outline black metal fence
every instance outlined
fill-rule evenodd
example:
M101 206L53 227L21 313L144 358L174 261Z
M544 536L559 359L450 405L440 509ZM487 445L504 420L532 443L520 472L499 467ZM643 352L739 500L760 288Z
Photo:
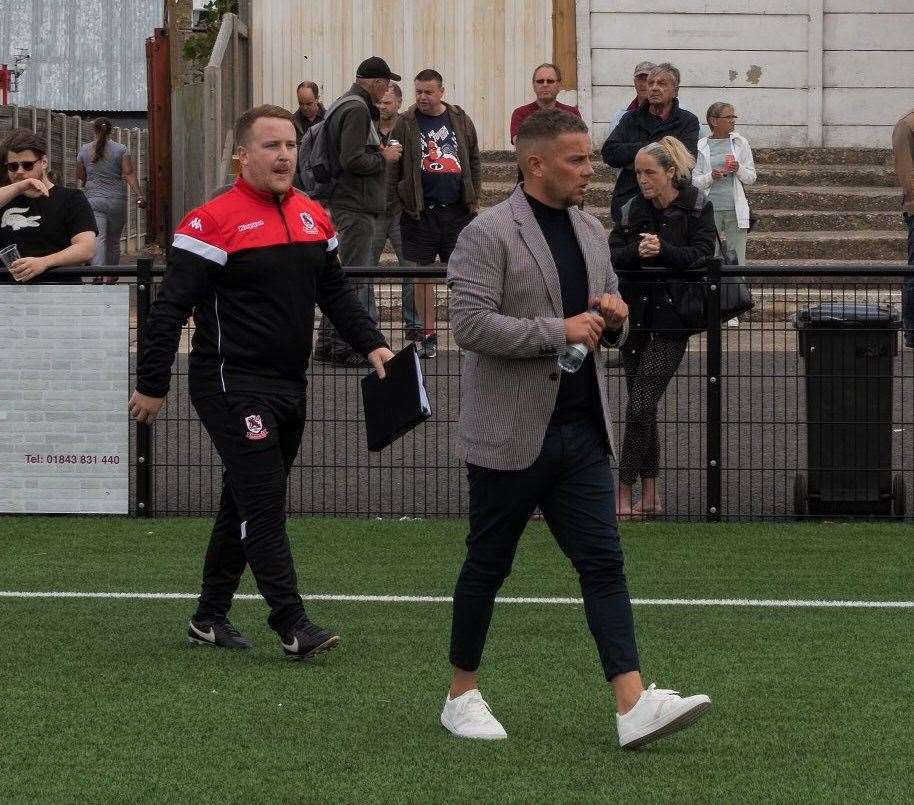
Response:
M690 338L686 353L657 410L661 451L660 486L665 517L684 520L761 519L847 515L890 517L912 510L910 492L914 485L913 353L903 348L898 328L862 325L845 332L825 321L808 330L796 330L797 314L827 304L880 306L900 318L902 280L911 270L901 267L752 266L697 277L708 287L708 331ZM447 325L447 297L443 269L350 269L353 282L374 284L383 329L395 350L406 342L400 299L400 282L418 277L438 280L436 299L439 353L422 364L434 417L380 454L366 450L358 380L365 370L315 363L310 372L308 423L289 485L289 510L291 514L394 518L466 516L466 472L454 454L462 356ZM186 391L190 326L183 337L168 404L154 426L146 463L149 494L145 510L156 515L212 514L217 508L221 476L220 462L193 412ZM721 283L734 282L740 274L750 279L756 307L735 326L720 325L715 305ZM615 364L607 368L618 446L624 427L627 396L623 369ZM834 336L845 339L826 365L811 360Z
M851 313L855 305L881 309L883 318L900 318L902 281L914 271L899 265L874 267L754 266L692 276L708 288L708 330L690 338L684 359L657 408L661 456L660 487L665 518L685 520L726 520L816 518L841 516L896 517L914 511L914 350L904 348L899 321L864 322L848 327L830 320L807 320L803 312L836 303L839 315ZM309 371L308 423L289 483L289 514L399 518L464 517L467 505L466 472L454 455L462 356L447 325L447 295L443 269L349 269L354 283L374 283L382 327L395 351L407 342L400 301L401 283L419 277L435 281L439 355L422 363L434 415L432 419L379 454L366 450L358 379L366 370L315 362ZM131 435L132 511L139 515L211 515L218 507L222 466L192 408L187 391L187 360L193 323L182 334L167 404L151 429L137 424ZM131 384L142 342L138 335L163 270L141 260L137 268L99 269L133 281L135 312L131 328ZM741 278L749 279L756 306L735 325L720 324L716 306L721 285ZM627 400L625 374L611 352L608 376L616 445L621 445Z

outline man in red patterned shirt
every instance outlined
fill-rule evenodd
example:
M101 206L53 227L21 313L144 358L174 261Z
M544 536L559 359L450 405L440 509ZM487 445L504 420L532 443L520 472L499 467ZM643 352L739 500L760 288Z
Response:
M532 84L536 99L531 103L516 108L512 114L510 124L510 134L511 144L515 142L519 128L526 118L539 110L557 108L581 118L580 110L575 106L567 105L557 101L557 96L563 89L561 72L558 66L550 63L544 63L535 68L533 75Z

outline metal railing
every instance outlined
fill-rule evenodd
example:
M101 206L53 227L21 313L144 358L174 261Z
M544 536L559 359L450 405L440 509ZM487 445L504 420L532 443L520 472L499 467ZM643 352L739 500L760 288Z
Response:
M875 305L900 314L902 279L914 279L914 269L897 265L870 267L773 266L757 265L691 275L707 287L708 330L689 339L686 353L657 408L663 516L681 520L744 520L842 516L895 517L911 512L914 483L914 350L903 347L898 324L856 327L850 337L832 326L798 332L795 314L831 302ZM438 356L422 363L434 417L378 454L367 452L358 380L366 370L315 362L309 370L308 418L299 455L290 475L288 505L290 514L365 517L465 517L467 509L466 471L455 455L462 355L449 328L444 268L347 269L354 283L373 282L382 329L395 351L407 342L401 306L401 282L419 278L437 282ZM210 515L218 509L222 466L191 406L187 389L187 359L193 326L190 322L183 331L167 403L152 428L137 424L131 433L132 511L139 515ZM163 270L141 260L136 267L101 268L92 272L132 279L131 375L143 350L142 329ZM733 327L718 322L720 284L748 278L757 305ZM628 399L623 367L611 364L607 369L616 445L621 445ZM89 269L68 269L88 276Z

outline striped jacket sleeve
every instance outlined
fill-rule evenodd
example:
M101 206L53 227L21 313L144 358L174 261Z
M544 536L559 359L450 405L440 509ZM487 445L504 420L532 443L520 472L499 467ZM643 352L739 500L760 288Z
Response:
M168 393L172 366L178 346L182 328L192 313L195 306L207 296L210 288L210 272L224 266L228 258L220 228L205 211L198 209L189 213L175 232L172 251L166 270L166 274L152 307L144 332L144 354L138 368L137 391L152 397L163 397Z

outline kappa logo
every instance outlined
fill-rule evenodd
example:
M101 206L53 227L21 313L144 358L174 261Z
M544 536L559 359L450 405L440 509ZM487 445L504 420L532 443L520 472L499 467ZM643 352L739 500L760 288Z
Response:
M269 435L269 431L263 426L262 420L260 415L251 414L245 417L244 422L247 429L246 438L252 440L261 440L265 438Z
M315 231L316 227L313 217L309 213L305 212L301 212L299 215L302 222L304 228L306 232L311 233Z
M189 226L193 229L199 231L203 231L203 225L201 220L199 217L195 217L190 221Z
M6 210L0 220L0 228L11 228L14 232L24 228L36 227L37 229L40 225L41 216L37 215L27 216L23 214L29 211L29 207L21 208L15 208L11 207Z

